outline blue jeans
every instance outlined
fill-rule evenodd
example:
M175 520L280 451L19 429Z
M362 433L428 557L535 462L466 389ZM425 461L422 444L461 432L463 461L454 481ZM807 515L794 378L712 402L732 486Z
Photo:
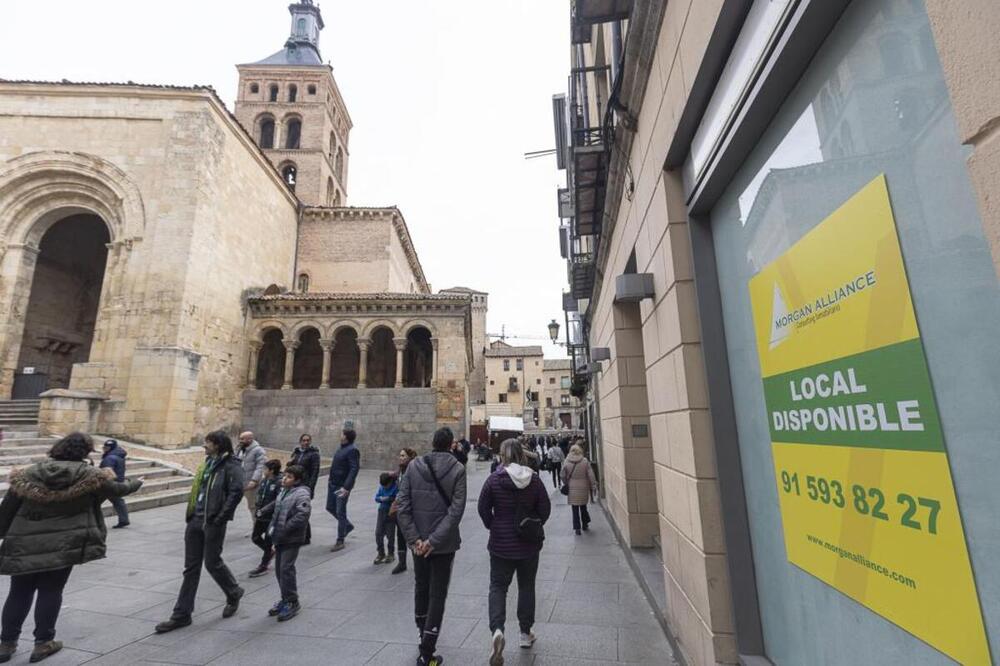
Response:
M337 493L341 487L330 486L328 492L326 503L326 510L337 519L338 523L337 536L337 542L343 542L348 533L354 529L353 525L349 520L347 514L347 505L349 497L340 497Z

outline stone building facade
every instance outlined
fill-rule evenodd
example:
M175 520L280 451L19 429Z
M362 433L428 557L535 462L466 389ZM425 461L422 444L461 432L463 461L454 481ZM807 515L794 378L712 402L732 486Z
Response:
M533 427L541 422L541 414L539 408L543 379L543 349L539 346L513 346L499 340L491 343L485 352L486 390L486 416L502 416L523 417L526 427Z
M542 387L539 398L541 415L539 427L547 429L578 429L582 427L580 400L571 394L572 364L569 359L544 359L543 364Z
M571 11L573 58L569 90L555 97L560 167L568 171L560 220L570 281L565 296L574 385L585 391L589 434L601 471L602 499L624 543L631 547L647 588L687 664L854 663L991 663L1000 651L999 567L995 555L995 509L1000 492L988 479L1000 458L981 436L993 430L1000 357L991 332L1000 324L998 173L1000 169L1000 80L996 76L1000 6L985 0L832 0L820 2L768 2L576 0ZM974 581L966 640L955 641L977 658L964 659L933 636L872 608L886 597L855 559L819 554L838 578L855 577L872 585L859 599L790 562L780 471L773 456L747 282L875 178L885 178L929 372L933 377L962 524ZM871 531L850 529L845 519L838 544L873 558ZM843 248L831 247L823 259L832 267L844 261ZM922 599L916 593L899 599L900 612ZM906 570L920 559L880 562ZM886 482L894 474L880 465L874 476ZM857 470L822 468L822 474L857 474ZM895 378L889 369L874 374L883 382ZM910 484L921 476L905 471Z
M10 314L0 322L0 397L42 398L38 427L51 435L81 429L167 448L186 447L214 428L235 429L252 417L243 394L277 372L284 403L295 400L291 387L300 384L311 407L353 372L380 380L370 403L391 412L389 394L414 390L433 399L400 398L408 405L431 405L421 420L464 425L466 377L472 366L472 297L462 294L435 296L431 292L402 214L396 208L345 208L350 118L330 69L318 54L322 15L311 0L291 4L292 31L282 51L262 61L241 67L236 113L230 113L211 89L127 84L85 84L0 81L0 307ZM366 402L371 381L350 381L349 398L329 393L331 403ZM285 342L299 351L292 357L290 382L284 381ZM279 359L265 355L275 334L281 334ZM348 330L354 337L355 351L336 343ZM361 349L371 340L370 363L360 364ZM353 353L359 357L353 371L340 361ZM324 345L328 347L329 372L323 373ZM265 133L263 117L275 120Z

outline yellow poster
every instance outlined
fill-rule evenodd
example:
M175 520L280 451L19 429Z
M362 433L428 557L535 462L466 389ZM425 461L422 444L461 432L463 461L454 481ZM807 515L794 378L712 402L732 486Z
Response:
M990 655L937 409L898 240L885 177L879 176L753 278L749 284L788 560L963 664L990 664Z

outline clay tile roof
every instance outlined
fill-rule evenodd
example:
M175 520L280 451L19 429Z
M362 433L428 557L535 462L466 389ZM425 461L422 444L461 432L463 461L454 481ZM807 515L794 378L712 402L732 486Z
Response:
M544 355L542 346L511 346L505 347L490 348L485 350L485 356L488 358L504 358L517 357L540 356Z
M328 300L351 301L369 301L373 300L384 301L395 300L418 301L445 301L468 302L468 296L456 294L423 294L383 292L375 293L340 293L316 292L300 293L296 292L279 294L259 296L249 299L254 302L271 301L317 301Z

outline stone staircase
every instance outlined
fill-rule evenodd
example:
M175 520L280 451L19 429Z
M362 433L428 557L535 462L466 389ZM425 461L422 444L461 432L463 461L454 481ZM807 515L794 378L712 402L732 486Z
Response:
M37 430L38 416L40 404L40 400L0 400L0 429L7 431L27 430L32 431Z
M145 481L139 491L127 497L126 502L130 512L186 502L188 498L193 478L185 472L139 456L135 451L130 451L127 460L127 475L131 478L144 477ZM40 437L37 430L19 429L18 425L6 421L6 417L0 417L0 426L3 435L0 441L0 498L8 489L8 477L12 467L29 465L44 459L48 451L55 442L56 438ZM113 508L107 502L103 509L105 516L113 515ZM94 464L99 464L100 452L92 455ZM102 442L97 441L98 448Z

